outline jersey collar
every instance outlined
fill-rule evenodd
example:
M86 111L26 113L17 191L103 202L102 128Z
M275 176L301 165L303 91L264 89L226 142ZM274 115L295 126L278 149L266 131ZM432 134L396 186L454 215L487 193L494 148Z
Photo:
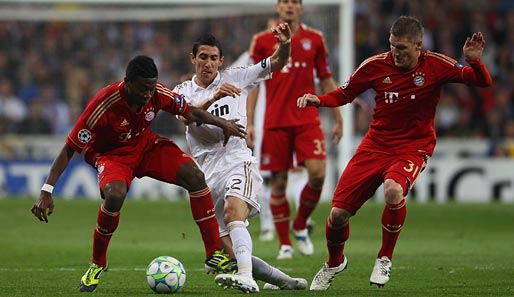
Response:
M192 78L191 80L192 82L193 89L196 93L196 91L213 89L214 88L218 87L220 85L221 77L219 70L215 78L211 84L205 88L202 87L196 83L196 79L197 75L195 74Z

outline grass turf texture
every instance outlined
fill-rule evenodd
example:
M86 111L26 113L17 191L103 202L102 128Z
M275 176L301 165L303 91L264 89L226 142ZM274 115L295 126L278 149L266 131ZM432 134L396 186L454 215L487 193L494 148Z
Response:
M369 278L381 239L380 218L383 207L382 203L368 202L351 221L351 234L345 250L349 263L348 269L335 278L331 288L324 292L298 291L261 291L261 295L280 296L514 296L514 206L509 204L408 204L407 221L396 247L391 280L384 288L369 287ZM40 222L29 212L34 200L22 199L0 199L1 238L0 243L0 296L85 296L77 291L80 279L87 268L91 257L92 237L99 201L73 200L55 200L55 211L48 224ZM204 251L198 230L192 219L187 201L173 202L162 201L156 202L127 200L124 206L119 227L113 237L108 253L109 269L102 277L94 296L150 296L155 295L146 284L145 269L152 259L161 255L173 256L185 264L187 280L180 296L220 296L241 295L237 290L225 290L215 285L212 275L206 275L203 269ZM282 269L291 276L305 278L310 282L327 257L324 235L324 223L330 207L326 202L317 208L313 217L316 226L312 239L315 246L315 255L310 257L301 256L297 251L293 260L275 260L278 250L277 240L265 243L258 241L258 219L251 220L249 229L254 239L254 254Z

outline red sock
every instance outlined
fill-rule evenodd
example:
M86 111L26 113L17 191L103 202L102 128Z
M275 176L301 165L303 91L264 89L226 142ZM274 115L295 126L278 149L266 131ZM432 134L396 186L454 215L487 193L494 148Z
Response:
M93 246L93 255L92 262L100 266L104 267L107 262L107 249L112 235L117 228L119 223L120 216L120 212L110 212L106 210L102 204L98 212L97 221L97 226L94 231Z
M381 258L383 256L387 256L391 261L394 249L401 230L403 227L406 216L406 208L405 201L403 198L400 203L396 204L386 204L382 216L382 245L380 250L378 254L378 258Z
M190 199L190 205L193 217L200 230L206 253L206 258L212 256L214 252L222 249L219 234L219 226L215 217L215 213L213 201L209 187L204 189L199 191L189 193Z
M321 189L318 190L314 189L307 183L302 191L300 196L300 200L297 214L293 223L293 230L301 230L306 229L307 225L307 220L311 215L317 205L321 195Z
M348 222L341 226L333 226L329 218L326 224L326 233L327 247L329 255L327 263L330 267L334 267L338 266L342 263L343 259L343 255L345 243L349 236L350 230Z
M292 245L289 236L289 230L290 208L289 203L285 195L277 196L271 195L270 204L270 208L272 213L275 226L279 239L279 245Z

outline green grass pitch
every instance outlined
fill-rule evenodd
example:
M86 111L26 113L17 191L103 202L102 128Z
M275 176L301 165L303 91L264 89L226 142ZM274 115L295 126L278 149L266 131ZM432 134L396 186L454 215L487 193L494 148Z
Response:
M369 287L369 277L380 243L380 220L383 204L369 201L351 221L351 234L345 250L349 263L348 269L334 279L332 287L327 292L293 291L260 291L261 295L276 296L514 296L514 204L408 204L407 220L396 248L391 280L384 288ZM87 268L91 257L92 237L99 201L79 200L55 200L55 211L48 224L40 222L29 212L34 200L24 199L2 199L0 203L0 296L84 296L88 293L78 293L79 280ZM127 200L122 211L120 225L113 237L108 253L109 271L104 274L94 296L155 296L147 286L145 278L145 266L154 258L161 255L170 255L182 261L187 271L187 281L179 296L226 296L243 294L235 290L224 290L215 284L212 276L203 271L204 250L198 230L193 221L187 201L141 201ZM330 207L327 202L317 208L313 217L316 225L312 239L315 246L315 256L307 257L296 254L294 260L280 261L275 259L278 249L277 240L266 243L258 241L258 219L251 220L249 229L254 239L254 254L295 277L304 277L310 282L327 257L324 236L324 223Z

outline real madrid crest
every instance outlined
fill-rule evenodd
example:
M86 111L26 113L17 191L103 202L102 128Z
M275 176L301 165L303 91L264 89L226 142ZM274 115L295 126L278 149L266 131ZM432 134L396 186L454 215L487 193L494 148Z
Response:
M422 86L425 82L425 74L420 72L414 72L416 73L412 74L413 78L413 81L414 85L418 86Z

